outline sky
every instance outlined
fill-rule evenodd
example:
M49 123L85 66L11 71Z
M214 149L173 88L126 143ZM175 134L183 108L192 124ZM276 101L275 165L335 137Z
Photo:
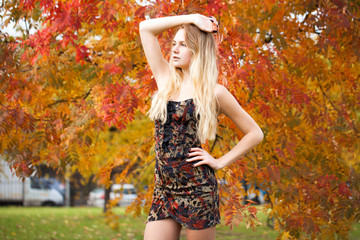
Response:
M21 32L20 31L16 31L16 28L20 26L21 28L25 29L25 24L23 20L20 20L17 26L12 22L9 23L7 27L4 27L4 23L5 19L2 18L4 12L1 8L0 13L1 18L0 21L0 27L1 31L7 33L11 36L17 37L21 36ZM32 34L36 32L34 28L30 29L30 34Z

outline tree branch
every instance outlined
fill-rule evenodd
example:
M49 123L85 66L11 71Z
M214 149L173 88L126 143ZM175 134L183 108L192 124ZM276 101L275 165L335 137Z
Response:
M92 88L90 88L90 89L85 95L76 97L70 100L62 99L55 101L55 102L48 105L43 109L49 108L59 103L65 103L72 102L76 102L77 99L81 98L86 99L88 97L92 90Z
M320 83L319 78L316 78L318 82L318 86L319 86L321 91L323 95L329 102L334 109L338 112L339 116L343 116L343 115L339 109L338 109L325 92ZM350 120L346 118L345 119L353 129L356 133L359 133L358 129L355 126L354 122L353 122Z

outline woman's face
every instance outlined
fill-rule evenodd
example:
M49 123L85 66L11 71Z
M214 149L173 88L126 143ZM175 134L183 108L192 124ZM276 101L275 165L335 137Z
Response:
M185 31L184 29L180 29L176 34L173 40L172 45L172 56L171 56L175 67L180 68L184 70L189 68L192 54L185 41Z

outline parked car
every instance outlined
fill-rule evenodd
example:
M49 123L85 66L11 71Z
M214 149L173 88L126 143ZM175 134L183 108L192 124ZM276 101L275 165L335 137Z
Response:
M58 191L64 198L65 196L65 184L61 182L55 178L42 178L43 183L45 187L45 188L50 189L54 189Z
M243 200L244 200L243 204L247 204L249 202L246 200L250 200L252 201L256 204L265 204L266 202L267 192L262 189L256 185L255 184L255 188L252 188L252 184L251 183L247 183L244 179L242 181L241 179L242 188L244 189L245 193ZM227 184L226 180L222 179L218 179L218 184L223 186L227 186Z
M244 204L248 203L247 202L246 200L250 200L254 202L256 203L254 204L261 204L261 205L266 203L266 196L267 192L259 188L256 184L252 190L252 185L251 183L247 183L247 185L245 180L242 180L242 183L243 187L247 194L245 195L244 200Z
M54 188L48 187L44 183L44 179L35 177L34 176L28 177L23 181L13 174L10 169L6 162L0 159L0 204L20 204L26 206L53 206L57 205L59 206L64 205L64 197L56 190Z
M113 184L111 190L110 195L110 199L115 199L116 197L118 198L122 195L121 199L119 201L118 205L121 206L127 206L131 204L136 198L137 196L135 188L133 184ZM89 193L89 198L87 202L88 205L91 206L103 207L104 205L105 192L104 188L97 188L95 189Z

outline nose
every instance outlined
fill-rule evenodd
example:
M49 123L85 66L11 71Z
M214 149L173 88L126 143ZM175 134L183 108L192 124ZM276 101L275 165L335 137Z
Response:
M178 50L178 46L176 43L174 47L173 45L172 51L175 53L178 53L179 51Z

